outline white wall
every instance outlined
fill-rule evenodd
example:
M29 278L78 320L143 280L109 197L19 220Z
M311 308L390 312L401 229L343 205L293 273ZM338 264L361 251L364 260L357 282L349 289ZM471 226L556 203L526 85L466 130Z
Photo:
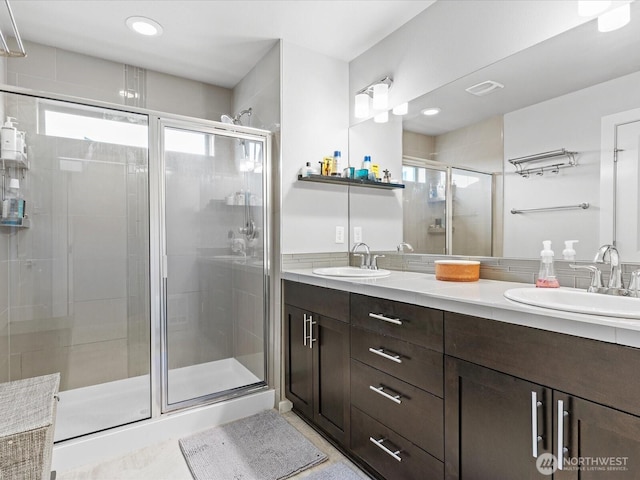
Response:
M437 2L350 63L349 91L351 100L358 90L386 75L391 75L395 81L390 91L390 104L395 105L415 98L476 70L585 22L590 19L578 17L576 3L570 0L550 1L528 0L509 1L499 0L467 1L461 0L449 0ZM355 118L351 115L351 122L355 124Z
M346 233L348 229L348 189L341 185L317 184L297 181L298 170L308 161L315 165L325 156L331 156L336 149L342 152L345 167L348 160L348 64L290 43L282 41L282 56L281 205L281 250L282 254L317 252L347 252L347 243L335 244L335 226L342 226Z
M577 259L591 260L601 242L599 235L600 216L611 214L600 210L601 118L605 116L640 107L640 73L634 73L525 108L505 115L504 120L505 185L504 192L504 257L536 257L542 248L542 240L551 239L558 259L566 240L577 239L581 242L576 245ZM578 152L578 167L562 169L558 174L546 173L541 177L533 175L529 178L520 177L506 159L554 150L561 148ZM513 215L509 212L513 208L536 208L549 206L578 204L587 201L591 207L586 210L572 210Z
M354 186L349 189L350 245L354 245L353 228L359 226L362 230L362 240L373 250L395 250L397 245L403 241L403 218L402 189L389 190ZM363 156L370 155L372 164L379 164L380 176L385 169L389 170L393 179L400 183L402 178L402 118L390 115L389 122L381 124L369 121L358 124L350 129L349 138L351 165L357 169L361 168Z

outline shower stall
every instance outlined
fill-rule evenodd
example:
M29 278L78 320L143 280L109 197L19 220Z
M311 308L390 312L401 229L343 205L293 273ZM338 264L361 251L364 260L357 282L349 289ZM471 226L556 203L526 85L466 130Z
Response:
M52 97L4 87L0 93L0 116L14 118L12 130L1 132L19 139L13 149L2 144L0 166L3 207L0 219L0 382L60 372L61 380L55 439L61 441L152 418L186 407L213 403L266 388L266 350L269 282L268 217L270 133L256 129L104 104L89 104L56 96ZM6 207L13 204L24 205L21 212Z

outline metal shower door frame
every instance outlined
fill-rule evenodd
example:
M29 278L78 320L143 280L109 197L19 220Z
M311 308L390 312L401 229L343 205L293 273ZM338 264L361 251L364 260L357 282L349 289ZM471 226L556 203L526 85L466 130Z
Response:
M152 302L151 318L160 320L152 324L152 349L160 355L152 355L152 418L170 412L218 402L268 388L268 350L270 302L270 259L271 253L268 242L271 232L271 133L264 130L203 120L187 120L161 116L151 116L149 120L150 142L150 158L158 160L149 169L149 185L151 216L151 282ZM264 300L263 305L264 339L264 380L256 384L236 388L229 391L214 393L170 404L168 400L168 374L167 287L167 253L165 167L164 131L167 127L226 137L239 140L248 140L263 143L262 210L264 230L262 237L263 249Z

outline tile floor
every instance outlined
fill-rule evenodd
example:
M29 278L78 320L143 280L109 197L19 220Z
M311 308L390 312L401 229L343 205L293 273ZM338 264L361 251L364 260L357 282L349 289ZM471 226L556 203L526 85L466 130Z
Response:
M176 438L128 454L105 462L81 467L75 469L57 473L57 480L192 480L191 474L181 452ZM300 431L318 448L328 456L329 460L290 478L295 479L302 479L314 472L334 463L342 461L360 474L363 479L371 478L360 470L293 412L288 412L282 415L296 428Z

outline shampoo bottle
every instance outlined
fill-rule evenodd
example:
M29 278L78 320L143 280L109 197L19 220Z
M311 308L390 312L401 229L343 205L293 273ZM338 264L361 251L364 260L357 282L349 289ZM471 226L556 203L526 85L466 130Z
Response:
M555 275L553 262L554 260L554 253L551 249L551 241L546 239L543 243L543 249L541 253L540 267L538 277L536 281L536 287L549 288L558 288L559 284Z
M331 175L341 175L342 170L341 165L341 152L339 151L334 151L334 154L332 160L332 164Z

